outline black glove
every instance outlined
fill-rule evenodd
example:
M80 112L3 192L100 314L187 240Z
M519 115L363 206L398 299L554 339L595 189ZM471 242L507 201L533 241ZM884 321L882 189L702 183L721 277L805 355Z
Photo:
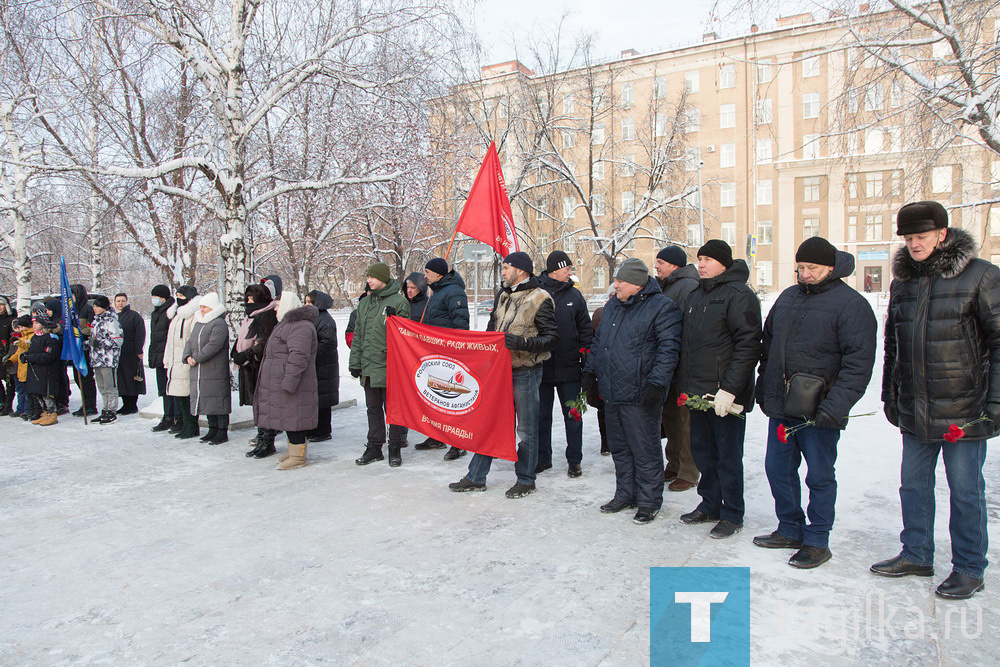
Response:
M889 423L896 427L899 427L899 418L898 411L894 402L885 402L883 408L884 414Z
M396 316L396 311L394 307L388 306L385 309L385 313L386 317L392 316Z
M526 339L522 336L506 333L505 334L505 346L511 350L525 350L527 346L526 343Z
M640 400L640 406L645 409L662 408L666 395L666 388L652 384L647 384L643 389L642 396Z
M597 379L595 374L588 372L584 372L581 377L581 386L583 391L589 394L593 392L596 393L597 389Z
M246 364L248 360L248 356L245 351L240 351L233 354L232 359L233 363L238 366L242 366Z
M360 378L362 371L360 368L351 368L350 370L350 374L355 378Z
M823 428L837 429L838 431L841 427L840 422L821 409L819 409L814 420L816 427Z

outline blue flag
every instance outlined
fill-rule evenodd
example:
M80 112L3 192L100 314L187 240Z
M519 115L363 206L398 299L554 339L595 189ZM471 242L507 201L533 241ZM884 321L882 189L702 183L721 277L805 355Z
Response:
M64 338L61 357L64 360L71 361L81 375L87 375L88 367L84 353L78 313L76 309L74 297L69 285L64 257L60 257L61 270L61 298L63 317Z

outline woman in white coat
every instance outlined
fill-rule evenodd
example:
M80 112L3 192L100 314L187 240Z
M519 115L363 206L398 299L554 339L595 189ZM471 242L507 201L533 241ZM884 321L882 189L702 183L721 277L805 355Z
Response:
M184 348L194 326L199 309L200 297L194 287L187 285L180 286L175 295L175 304L168 309L167 315L170 320L164 352L164 366L167 372L167 384L166 393L174 402L174 414L181 415L181 422L175 424L168 432L175 433L175 437L183 439L196 437L200 434L197 417L192 415L190 408L190 367L184 360Z

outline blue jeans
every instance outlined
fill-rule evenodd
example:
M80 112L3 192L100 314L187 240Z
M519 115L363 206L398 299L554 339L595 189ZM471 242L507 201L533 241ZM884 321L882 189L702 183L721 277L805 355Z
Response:
M954 443L922 442L904 433L900 493L903 527L900 537L903 546L901 554L906 560L918 565L931 566L934 559L933 529L935 516L935 470L939 452L943 451L946 476L950 493L950 518L949 527L952 549L952 565L955 572L968 576L982 578L988 562L986 555L988 546L987 519L983 470L986 454L986 440L960 440Z
M536 477L535 470L538 458L537 443L537 436L539 405L539 389L542 371L541 365L532 368L522 369L513 369L512 374L514 403L516 419L516 433L518 440L517 452L518 458L515 464L515 471L518 482L533 486ZM468 468L467 478L474 483L485 483L494 457L477 454L473 455Z
M582 463L582 450L583 428L582 421L578 421L570 417L566 402L577 398L581 392L581 382L577 380L558 383L542 383L539 390L540 414L538 421L538 461L552 463L552 442L553 410L554 395L558 393L561 411L565 427L565 433L567 444L565 452L567 463Z
M690 416L691 449L696 465L701 474L697 489L702 501L697 508L708 516L728 520L742 525L745 508L744 499L743 456L746 421L735 416L718 417L713 410L705 411L692 410Z
M26 382L22 382L16 381L15 389L16 401L16 412L23 414L28 411L28 398L26 390Z
M662 412L661 407L645 408L635 404L619 404L607 402L605 406L609 445L615 466L616 480L615 499L636 504L643 509L659 510L662 506L664 481L662 450L660 446L660 427Z
M801 421L772 419L769 422L765 469L775 503L775 511L779 521L778 533L792 540L801 540L805 546L828 548L829 535L834 522L837 487L835 468L840 430L808 426L794 432L784 444L777 437L778 425L784 423L787 427L800 425ZM801 484L799 469L803 457L807 465L806 484L809 490L809 499L806 516L801 507ZM809 523L804 522L808 514Z

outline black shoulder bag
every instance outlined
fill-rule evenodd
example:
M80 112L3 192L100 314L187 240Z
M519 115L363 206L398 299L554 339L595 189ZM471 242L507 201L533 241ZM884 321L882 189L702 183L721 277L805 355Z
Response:
M781 352L781 368L785 387L784 408L783 412L787 416L793 418L801 418L804 422L815 419L819 405L828 390L824 377L806 373L798 373L788 376L785 367L785 346L788 336L788 332L782 339Z

